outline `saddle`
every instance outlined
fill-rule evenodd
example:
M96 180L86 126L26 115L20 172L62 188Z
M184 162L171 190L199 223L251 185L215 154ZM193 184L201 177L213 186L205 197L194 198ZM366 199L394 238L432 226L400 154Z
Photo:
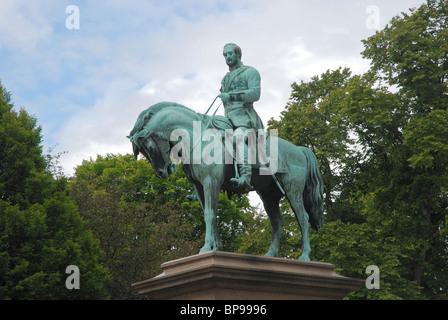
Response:
M255 155L256 159L256 163L252 163L252 168L258 169L263 168L271 168L270 163L266 160L269 160L271 156L270 147L271 149L271 139L279 139L276 137L272 137L266 133L266 137L265 146L258 146L258 137L255 138L256 144L256 149L257 151ZM210 116L202 114L199 114L202 119L202 121L205 125L209 125L207 129L218 129L221 133L222 138L224 143L226 137L225 136L225 129L235 130L232 124L227 118L218 115ZM285 158L279 154L283 151L278 148L278 162L276 170L277 171L273 173L286 173L289 171L287 166L285 162ZM228 144L225 144L228 153L233 156L234 161L236 161L236 143L237 142L233 141L233 150L230 150ZM263 156L258 154L261 150L267 158L260 164L260 156ZM256 135L259 133L255 131Z

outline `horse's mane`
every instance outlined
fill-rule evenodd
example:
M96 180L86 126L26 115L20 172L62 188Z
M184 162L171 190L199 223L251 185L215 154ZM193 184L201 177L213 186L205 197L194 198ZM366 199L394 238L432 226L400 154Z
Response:
M219 129L224 130L228 128L232 128L232 125L229 120L222 116L216 116L218 115L211 116L204 114L197 113L193 110L183 105L173 102L160 102L156 104L151 106L145 110L141 112L137 119L135 124L128 137L131 141L135 141L137 138L145 136L148 133L146 129L144 129L146 124L150 121L152 117L165 108L169 107L173 107L178 108L198 114L200 120L205 124L209 123L211 117L211 126Z
M151 106L145 110L141 112L137 119L133 129L131 131L128 137L129 138L131 138L138 134L150 120L153 116L163 109L167 107L174 107L192 111L192 110L180 104L173 102L160 102L156 104Z
M140 145L137 139L145 137L151 133L145 127L148 122L160 111L168 107L173 107L181 109L187 111L195 113L202 122L207 125L212 125L212 127L224 130L228 128L232 128L232 125L229 120L224 117L220 116L210 116L198 113L191 109L187 107L177 103L171 102L160 102L156 104L151 106L145 110L141 112L137 119L133 129L127 137L132 142L134 155L136 158L139 153L139 149Z

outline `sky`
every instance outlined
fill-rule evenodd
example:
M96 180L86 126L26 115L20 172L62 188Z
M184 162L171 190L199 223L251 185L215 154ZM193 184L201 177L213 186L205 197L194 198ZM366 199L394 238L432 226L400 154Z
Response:
M53 147L53 153L66 152L59 160L67 176L73 175L75 167L84 160L95 159L97 155L133 153L127 136L141 111L160 101L178 102L203 114L219 92L221 80L228 70L222 54L224 44L231 42L236 43L243 49L242 62L255 68L261 73L261 100L255 103L255 108L265 124L271 118L277 119L289 100L292 82L309 81L311 77L341 67L349 67L354 74L361 74L369 69L369 61L362 58L363 40L385 27L392 17L427 2L420 0L360 0L356 1L304 0L172 0L95 1L55 0L0 0L0 79L7 90L11 92L14 105L35 116L42 129L44 153Z

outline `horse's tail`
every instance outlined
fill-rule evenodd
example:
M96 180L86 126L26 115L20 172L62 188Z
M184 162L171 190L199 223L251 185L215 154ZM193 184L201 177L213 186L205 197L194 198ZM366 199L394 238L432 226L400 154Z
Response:
M309 216L310 220L310 224L313 229L318 230L322 227L323 223L323 199L324 185L323 181L318 165L317 159L314 153L309 149L304 147L300 147L304 153L306 157L307 161L307 176L304 190L303 194L304 204L305 209Z

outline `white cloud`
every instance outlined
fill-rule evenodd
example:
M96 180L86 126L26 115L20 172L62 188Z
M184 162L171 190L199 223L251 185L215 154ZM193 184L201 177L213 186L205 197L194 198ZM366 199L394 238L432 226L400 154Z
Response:
M223 45L228 42L238 43L243 48L243 62L258 69L262 77L262 96L255 106L264 121L272 117L277 118L289 99L291 82L306 80L329 69L348 66L357 74L366 71L369 63L361 59L362 41L374 32L365 27L367 5L375 5L379 8L382 23L411 6L417 6L425 1L335 1L260 0L256 1L152 1L136 0L131 3L116 0L104 2L78 1L81 21L80 30L65 30L65 22L67 1L44 0L36 1L3 0L0 15L0 69L3 82L19 102L36 115L44 127L44 139L53 145L58 142L58 149L70 152L60 159L68 174L72 174L74 166L97 154L131 152L127 136L141 110L160 101L176 101L201 112L205 111L218 93L221 79L227 71L222 54Z
M49 5L52 1L42 1L10 0L2 0L0 14L0 48L5 47L11 50L18 50L26 52L34 51L39 41L44 41L49 39L53 31L50 20L48 20L43 12L48 12L50 9Z

